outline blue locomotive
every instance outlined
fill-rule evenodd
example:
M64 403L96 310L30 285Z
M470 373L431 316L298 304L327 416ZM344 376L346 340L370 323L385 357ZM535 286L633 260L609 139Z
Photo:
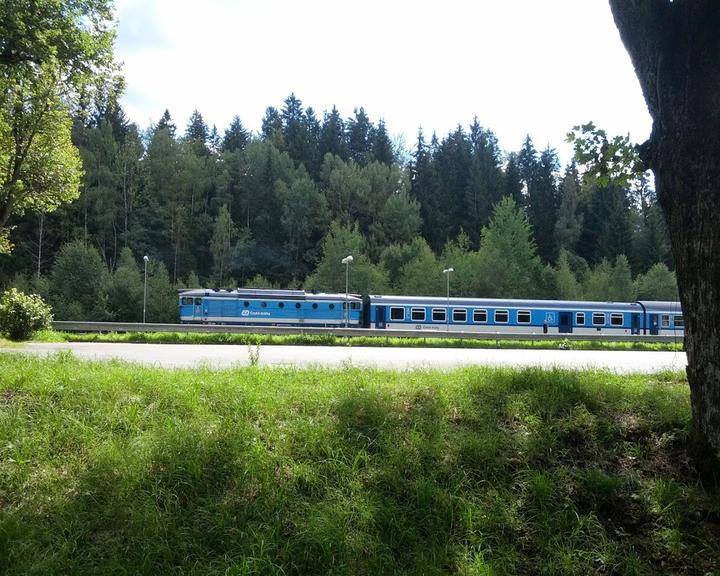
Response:
M195 289L181 292L179 296L180 320L185 323L245 324L250 325L372 328L379 330L455 331L493 333L619 334L642 335L684 335L684 324L679 302L640 301L626 303L547 300L527 300L372 295L368 296L314 293L301 290L275 290L253 289L221 290Z
M245 324L253 325L332 327L357 327L361 325L363 303L361 298L354 295L334 294L319 294L298 290L277 290L251 289L223 290L194 289L181 292L179 296L180 322L185 323Z

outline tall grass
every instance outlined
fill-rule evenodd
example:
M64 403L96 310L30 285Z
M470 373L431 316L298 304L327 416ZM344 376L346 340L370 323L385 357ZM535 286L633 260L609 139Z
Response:
M223 333L146 333L140 332L118 333L69 333L50 331L42 331L36 335L35 340L50 342L114 342L147 343L220 344L253 345L293 345L338 346L405 347L470 348L541 349L612 350L682 351L683 347L682 337L676 343L653 343L641 341L627 342L573 341L560 339L554 340L536 341L531 339L516 341L487 339L483 340L428 337L407 338L393 337L390 333L386 336L361 336L345 337L330 335L270 335Z
M694 483L685 450L690 414L687 385L680 374L623 377L600 372L584 372L469 368L451 372L381 372L346 368L339 371L249 368L222 371L198 370L165 371L120 363L83 363L66 353L48 360L9 354L0 355L0 572L7 574L239 574L705 574L720 570L720 502Z

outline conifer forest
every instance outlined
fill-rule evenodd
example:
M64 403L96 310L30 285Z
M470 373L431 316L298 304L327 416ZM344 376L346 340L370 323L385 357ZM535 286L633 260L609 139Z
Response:
M71 136L80 153L84 172L79 198L48 213L26 210L12 222L12 255L0 255L0 289L11 286L40 294L51 301L56 319L137 321L141 318L144 275L147 266L148 322L177 320L177 287L276 287L345 292L345 276L341 258L352 253L354 260L350 270L350 292L445 295L444 267L453 267L451 295L608 300L677 299L674 268L663 217L646 177L610 171L595 178L583 166L592 153L576 144L576 159L562 167L553 148L537 149L529 135L519 151L501 150L492 129L476 119L444 135L419 132L414 143L392 138L383 119L374 120L362 106L346 119L335 109L318 113L291 93L279 107L267 107L259 134L250 132L237 115L223 133L207 125L200 111L195 111L184 126L166 110L157 124L143 129L130 122L117 104L104 106L90 117L76 117ZM612 143L591 125L593 137Z

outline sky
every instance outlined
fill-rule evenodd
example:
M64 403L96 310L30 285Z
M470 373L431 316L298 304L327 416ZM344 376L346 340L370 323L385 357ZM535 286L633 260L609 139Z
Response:
M481 125L494 131L504 151L518 150L528 133L539 150L548 146L557 149L564 164L572 153L564 138L574 125L592 121L611 135L626 134L639 143L648 137L652 124L631 64L614 24L607 0L383 0L117 0L116 58L122 62L127 88L121 102L128 116L143 129L157 121L167 107L181 132L194 108L200 111L207 123L222 132L236 114L247 128L258 132L267 105L280 108L291 91L320 117L335 104L343 117L351 116L355 107L363 106L373 122L383 118L391 135L404 138L408 150L414 147L419 126L427 136L435 132L442 138L459 124L467 127L476 115Z

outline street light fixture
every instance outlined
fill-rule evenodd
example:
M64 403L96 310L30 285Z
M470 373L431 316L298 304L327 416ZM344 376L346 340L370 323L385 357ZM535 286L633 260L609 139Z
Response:
M345 307L345 327L347 328L349 324L349 301L348 303L349 295L349 266L353 261L353 255L349 255L340 261L346 266L346 284Z
M454 272L454 268L450 267L451 268L444 269L443 272L447 277L447 302L446 323L446 331L449 331L450 306L450 273Z
M147 288L147 269L149 258L147 255L143 255L144 265L144 285L143 308L143 324L146 323L146 310Z

